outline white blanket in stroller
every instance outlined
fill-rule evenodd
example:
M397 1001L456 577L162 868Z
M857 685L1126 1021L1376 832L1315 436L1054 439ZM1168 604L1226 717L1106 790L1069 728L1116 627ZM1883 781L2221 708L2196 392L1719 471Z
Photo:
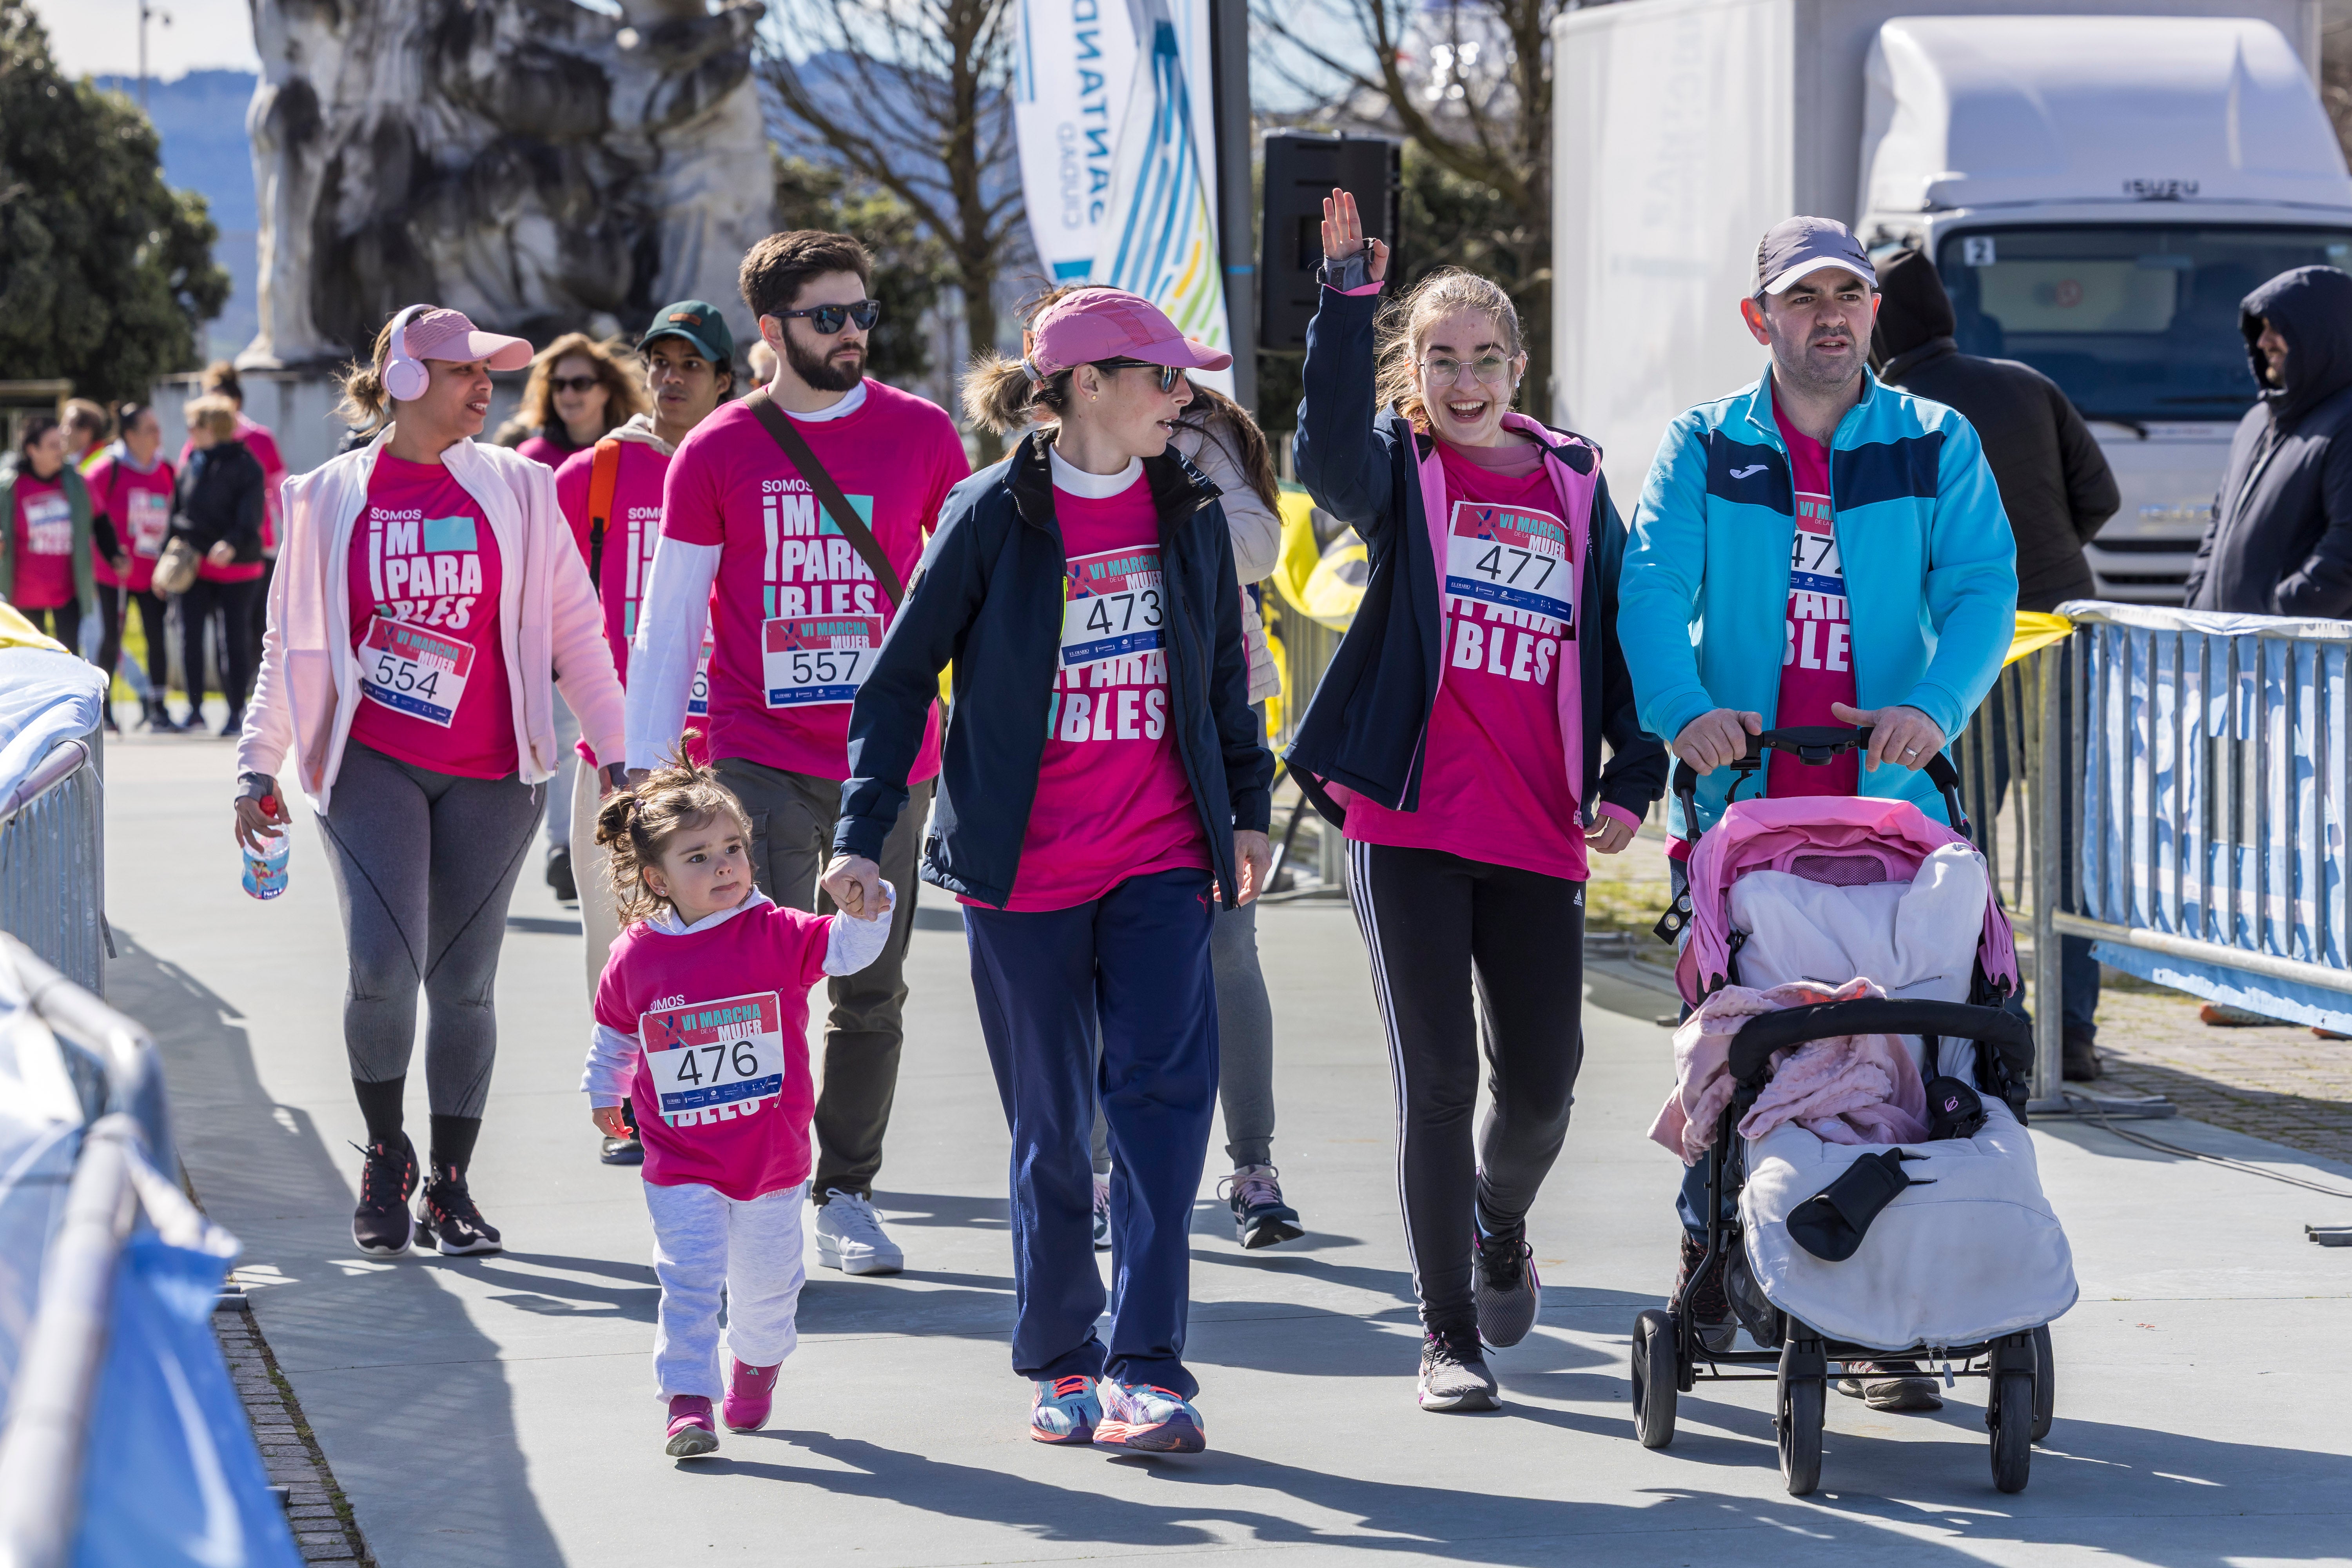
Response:
M1985 1092L1988 1122L1973 1138L1904 1144L1905 1152L1927 1157L1904 1165L1914 1184L1876 1216L1853 1258L1829 1263L1795 1244L1785 1224L1790 1212L1832 1183L1860 1156L1884 1152L1885 1146L1832 1144L1791 1122L1748 1144L1740 1205L1748 1265L1768 1300L1823 1335L1889 1352L1971 1343L2051 1322L2078 1298L2066 1237L2041 1190L2032 1140L2003 1102ZM1729 906L1735 926L1748 935L1737 959L1741 984L1763 987L1795 980L1874 979L1892 996L1967 1002L1989 888L1983 858L1960 845L1930 855L1913 882L1837 888L1781 872L1752 871L1734 885ZM1946 1074L1975 1084L1975 1043L1949 1039L1922 1075Z

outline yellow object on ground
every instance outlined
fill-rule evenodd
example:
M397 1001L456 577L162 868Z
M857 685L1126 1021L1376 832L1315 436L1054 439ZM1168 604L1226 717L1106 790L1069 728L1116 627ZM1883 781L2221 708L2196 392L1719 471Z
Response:
M1318 542L1312 521L1313 502L1303 489L1285 488L1278 500L1283 526L1280 552L1271 580L1283 600L1301 614L1331 629L1344 631L1349 626L1361 599L1369 572L1368 549L1351 529L1343 531L1327 545Z
M2063 639L2071 634L2074 623L2064 616L2048 613L2020 611L2016 613L2016 625L2012 644L2004 660L2004 667Z

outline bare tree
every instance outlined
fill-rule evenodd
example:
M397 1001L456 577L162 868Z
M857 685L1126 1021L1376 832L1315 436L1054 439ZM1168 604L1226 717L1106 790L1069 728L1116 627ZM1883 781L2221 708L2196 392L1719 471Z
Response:
M1477 219L1434 247L1409 231L1402 238L1409 273L1449 260L1490 272L1513 293L1528 340L1529 403L1539 416L1548 414L1550 379L1551 94L1549 47L1549 27L1576 0L1255 0L1255 25L1286 47L1260 57L1295 89L1322 98L1339 118L1391 127L1409 142L1408 181L1433 197L1433 185L1453 185L1449 207ZM1311 77L1291 63L1310 62ZM1412 164L1427 164L1416 181Z
M946 250L960 295L970 351L993 349L999 324L994 291L1009 249L1016 246L1024 218L1014 154L1011 100L1013 12L1008 0L783 0L776 7L782 27L767 31L759 59L760 74L789 113L809 128L850 174L897 196ZM995 436L979 432L984 462L1002 453ZM780 46L779 32L804 51L795 59Z

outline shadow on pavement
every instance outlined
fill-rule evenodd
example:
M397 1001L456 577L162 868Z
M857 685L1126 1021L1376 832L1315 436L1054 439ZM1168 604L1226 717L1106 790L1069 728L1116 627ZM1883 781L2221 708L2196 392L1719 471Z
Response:
M328 1149L303 1110L269 1102L256 1072L244 1016L234 1005L116 927L117 959L109 968L110 1002L148 1027L164 1058L177 1139L193 1189L208 1212L242 1239L256 1321L289 1377L337 1479L357 1503L361 1530L378 1554L450 1566L561 1563L562 1554L537 1506L517 1437L500 1352L434 1276L453 1260L362 1258L349 1237L352 1156ZM448 1463L451 1435L464 1434L462 1462ZM414 1497L419 1475L433 1476L430 1500ZM340 1037L316 1042L341 1062ZM390 1499L415 1499L394 1522ZM386 1552L402 1536L412 1549Z

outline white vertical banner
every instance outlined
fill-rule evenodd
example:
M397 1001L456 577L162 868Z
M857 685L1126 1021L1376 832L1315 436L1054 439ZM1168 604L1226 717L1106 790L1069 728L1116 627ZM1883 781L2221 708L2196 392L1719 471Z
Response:
M1118 141L1128 112L1138 47L1129 0L1017 0L1014 113L1024 200L1036 251L1046 275L1057 283L1082 281L1091 276L1112 200Z
M1163 310L1184 333L1215 348L1231 349L1216 221L1215 153L1208 0L1129 0L1138 52L1123 122L1118 136L1111 200L1101 221L1092 278L1148 298ZM1231 370L1191 373L1195 379L1232 394Z

